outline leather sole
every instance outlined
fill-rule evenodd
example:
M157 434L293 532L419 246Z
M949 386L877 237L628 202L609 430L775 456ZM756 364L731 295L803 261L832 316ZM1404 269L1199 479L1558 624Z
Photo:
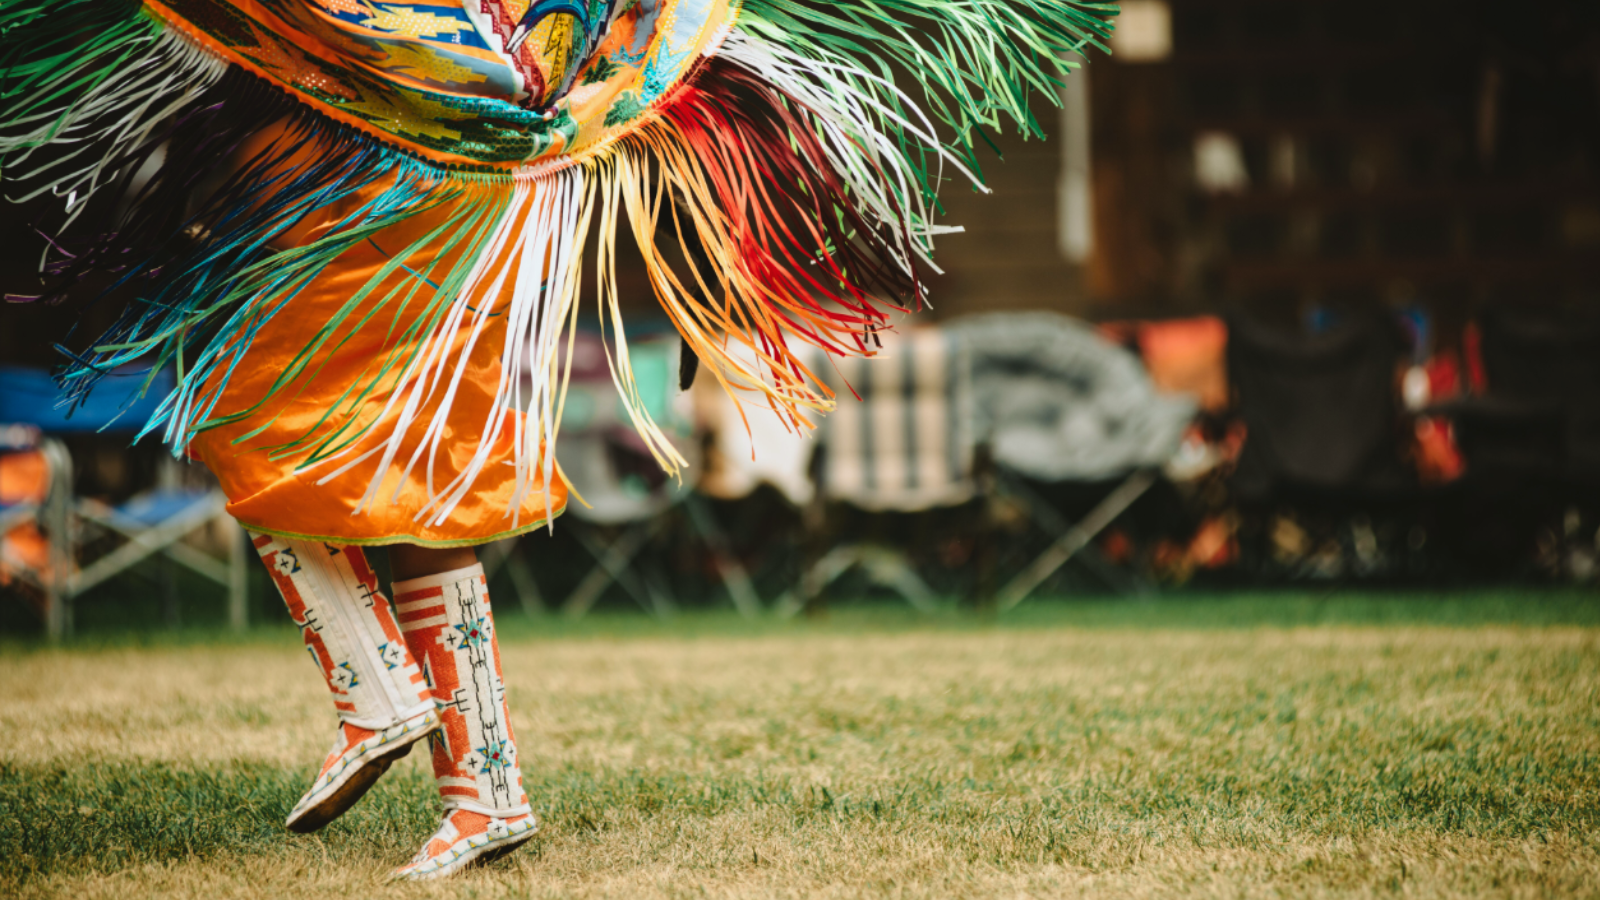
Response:
M390 874L390 880L422 881L433 880L448 877L468 867L486 865L500 858L525 844L534 837L538 830L536 826L524 833L478 847L469 849L449 862L424 874L413 874L400 869Z
M399 746L373 748L371 759L354 764L350 773L322 801L304 809L287 821L287 828L296 833L305 834L317 831L350 809L376 782L394 762L409 754L416 742L426 737L434 729L425 729Z

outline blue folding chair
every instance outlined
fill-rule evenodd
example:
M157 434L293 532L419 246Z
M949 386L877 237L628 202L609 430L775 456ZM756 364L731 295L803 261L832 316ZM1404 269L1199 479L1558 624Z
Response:
M58 391L47 371L0 365L0 425L22 425L43 435L38 443L51 461L53 485L50 499L33 510L0 511L0 521L38 521L49 539L52 554L46 572L24 573L24 579L44 590L46 631L53 640L73 632L73 599L151 557L164 557L224 587L228 595L229 626L240 631L247 625L247 555L244 533L225 511L227 500L219 488L183 486L176 461L167 459L157 486L115 506L89 498L72 497L72 461L61 444L50 436L96 433L130 433L146 420L175 383L171 372L161 372L143 398L132 400L114 388L120 375L143 378L143 373L113 373L110 381L70 415L57 405ZM186 537L217 523L227 536L227 559L222 561L184 542ZM79 559L90 539L107 534L122 538L121 545L94 560Z
M72 475L71 458L62 442L42 436L38 429L24 424L0 425L0 582L8 585L19 581L33 590L36 608L52 634L59 632L60 604L53 602L58 584L52 573L69 571L69 548L64 540L44 540L43 554L37 551L44 536L69 533Z

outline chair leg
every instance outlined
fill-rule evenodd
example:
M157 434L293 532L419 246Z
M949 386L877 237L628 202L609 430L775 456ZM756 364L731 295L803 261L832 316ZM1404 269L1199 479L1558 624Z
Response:
M71 458L64 446L53 440L46 440L40 445L49 464L51 483L43 512L43 523L48 538L49 572L45 580L46 600L46 627L50 641L58 641L72 634L74 629L73 602L73 585L76 579L76 535L72 518L73 497L72 486L74 482Z
M913 568L905 555L899 552L879 549L861 555L860 562L874 581L899 593L916 609L923 614L933 614L941 611L942 607L937 597Z
M685 501L685 506L693 523L707 544L725 586L737 610L746 618L758 618L762 612L761 600L746 569L733 552L725 532L718 524L699 496L691 494Z
M853 545L836 544L837 530L827 502L819 489L801 512L801 558L802 572L797 589L790 589L775 605L775 612L783 619L803 612L810 616L825 615L828 604L827 586L854 563L845 560L855 551Z
M169 630L177 630L181 625L181 608L173 562L164 555L158 555L155 561L158 568L162 594L162 611L164 627Z
M580 618L589 611L612 581L618 581L646 610L657 611L657 604L648 591L642 589L626 570L629 564L663 525L666 517L659 516L652 520L630 528L610 547L602 547L578 525L569 526L574 534L596 560L597 564L564 602L562 612L570 618Z
M230 630L236 633L243 633L248 628L248 536L243 528L229 518L223 527L228 535L228 577L228 614Z
M855 544L835 546L819 559L805 567L797 586L787 591L774 602L773 614L779 618L790 618L802 612L817 610L818 602L830 584L860 561L860 550Z
M541 616L546 612L542 593L525 559L513 552L506 561L505 567L517 594L518 600L525 614L531 617Z
M1011 581L1001 592L996 601L997 611L1006 612L1018 605L1035 589L1065 564L1151 487L1156 483L1156 472L1141 469L1130 476L1088 514Z

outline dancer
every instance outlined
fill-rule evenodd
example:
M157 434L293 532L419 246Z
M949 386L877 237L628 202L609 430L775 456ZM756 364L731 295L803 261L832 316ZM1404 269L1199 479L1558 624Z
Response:
M107 334L74 345L60 374L66 404L79 401L114 371L176 369L178 385L143 428L212 469L268 567L326 680L341 719L334 746L288 825L314 831L350 807L392 762L429 737L445 821L397 877L435 878L524 843L537 827L520 775L486 586L471 547L549 525L566 506L566 487L554 460L572 336L586 289L596 294L612 370L628 413L660 465L676 475L684 462L652 420L633 382L614 274L618 230L632 231L662 306L709 377L801 429L833 399L802 361L801 344L836 354L871 354L892 313L922 306L936 226L936 190L949 179L976 180L975 136L1008 118L1036 134L1029 94L1050 91L1108 32L1112 5L1074 0L883 0L810 4L776 0L0 0L0 170L13 199L54 194L62 212L39 289L7 300L54 302L91 272L110 272L127 304ZM397 582L385 597L361 548L388 544Z

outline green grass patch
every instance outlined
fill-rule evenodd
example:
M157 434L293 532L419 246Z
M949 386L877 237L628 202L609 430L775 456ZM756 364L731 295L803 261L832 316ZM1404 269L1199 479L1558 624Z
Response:
M663 624L636 617L502 622L502 649L527 790L544 826L529 848L449 885L428 888L381 883L435 827L438 809L423 752L401 761L348 816L313 837L289 835L281 822L311 777L335 721L321 685L290 631L209 644L193 633L158 642L87 643L0 659L0 896L180 897L365 896L598 897L1385 896L1600 896L1600 632L1585 594L1480 594L1462 597L1276 596L1037 604L1006 617L912 615L895 608L838 608L822 619L747 622L727 614L688 614Z
M548 833L594 842L652 821L741 817L780 822L795 835L860 828L904 830L938 840L947 852L975 864L1071 861L1085 840L1099 834L1145 835L1160 842L1200 840L1241 849L1267 849L1288 832L1361 839L1373 834L1513 840L1600 830L1600 809L1592 803L1600 762L1590 753L1545 764L1487 751L1475 743L1487 736L1399 734L1389 740L1322 748L1231 765L1127 766L1068 779L1039 792L1033 768L1061 765L1062 719L1029 734L995 758L976 760L971 775L956 777L942 767L830 786L790 774L565 769L526 779ZM0 766L0 886L58 873L109 872L158 863L315 849L331 859L404 858L437 821L431 780L415 767L388 776L350 813L316 837L291 836L281 825L311 773L261 766L233 766L197 771L154 765L104 765L72 768ZM1233 728L1272 711L1240 710L1217 726ZM1110 723L1074 717L1070 727L1092 736ZM983 741L981 728L967 733L970 740ZM866 734L880 744L889 734Z
M1564 626L1600 627L1600 592L1575 589L1501 590L1462 592L1244 592L1221 594L1185 593L1123 598L1037 598L1003 615L956 606L944 613L928 615L894 603L840 601L809 615L788 619L765 617L750 620L728 609L689 609L663 620L634 611L600 611L576 620L557 614L529 616L507 602L498 617L502 633L513 639L677 638L875 634L1078 628L1187 630L1365 626L1432 625L1463 628L1493 625L1536 627ZM192 626L171 630L132 628L96 631L68 640L64 645L81 649L162 648L277 643L294 633L292 627L279 623L235 634L214 626ZM0 652L21 653L48 648L39 637L0 636Z

